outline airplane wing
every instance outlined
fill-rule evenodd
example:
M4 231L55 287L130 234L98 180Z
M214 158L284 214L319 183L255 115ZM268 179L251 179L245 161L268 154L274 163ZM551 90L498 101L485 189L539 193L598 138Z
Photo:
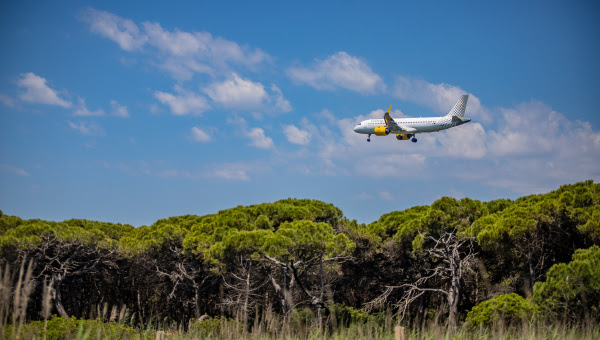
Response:
M391 109L392 105L391 104L387 111L384 115L384 119L386 123L386 125L390 130L394 130L401 129L391 117L389 113Z
M391 117L389 113L391 109L391 104L387 111L384 115L384 119L386 123L386 125L391 131L402 132L412 132L416 131L416 129L411 127L400 125L397 124Z
M405 132L414 132L418 130L414 128L401 125L397 127L400 127L398 128Z

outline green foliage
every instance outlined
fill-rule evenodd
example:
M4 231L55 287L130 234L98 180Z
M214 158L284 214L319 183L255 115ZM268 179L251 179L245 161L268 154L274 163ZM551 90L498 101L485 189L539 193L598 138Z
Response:
M136 330L132 328L116 322L104 322L101 320L79 320L74 317L64 317L54 316L47 321L46 336L47 340L55 340L79 338L86 334L92 338L108 338L113 339L134 338L138 334ZM43 339L44 331L44 321L33 321L23 326L22 334L26 337L35 336Z
M328 224L321 222L317 223L309 221L301 220L299 221L287 222L280 226L272 238L265 244L264 249L268 255L280 258L286 261L308 260L322 256L325 259L337 256L345 255L351 253L356 245L344 234L339 234L335 235L333 228Z
M376 235L383 240L391 238L399 242L405 241L409 241L420 231L422 231L422 220L426 212L429 211L429 207L423 206L418 206L401 211L397 211L382 215L377 222L372 223L369 227L372 233Z
M230 333L232 329L234 334L238 334L242 333L243 327L240 323L237 323L233 320L222 317L216 316L214 317L206 317L199 320L193 320L190 324L188 334L195 338L205 339L220 338L227 338L226 334Z
M359 309L354 308L350 306L346 306L338 303L331 304L329 307L331 313L336 319L339 324L348 327L352 324L365 324L369 322L380 324L383 324L385 316L383 312L372 314L367 313Z
M22 249L37 247L41 241L41 236L48 234L53 234L57 224L54 222L50 222L38 220L28 220L21 224L8 230L2 235L0 237L0 251L7 247L14 247Z
M533 232L537 226L537 221L533 218L534 212L529 208L517 205L505 210L499 215L496 214L483 217L475 222L468 232L475 234L480 245L485 249L491 249L503 241L511 239L519 239Z
M425 239L427 236L427 234L423 234L421 233L417 235L416 235L413 240L412 243L412 249L413 253L419 253L423 250L423 246L425 241Z
M588 249L578 249L573 256L571 262L558 264L551 267L547 274L546 282L537 282L534 287L534 301L540 305L544 315L550 318L556 318L567 317L574 321L582 321L588 316L600 322L600 247L594 246Z
M507 199L497 199L499 200L494 200L484 203L485 207L487 210L487 214L492 214L500 212L507 208L511 206L513 202L511 200Z
M2 216L7 223L11 223L11 227L6 229L4 233L0 234L0 250L6 247L14 247L22 249L30 249L39 246L43 236L48 235L52 236L59 240L67 242L74 241L82 244L94 246L101 248L112 248L116 246L119 239L131 231L135 230L133 226L118 224L75 219L59 222L52 222L35 219L23 221L17 218Z
M244 230L240 231L236 230L232 230L222 238L220 242L216 242L204 251L204 259L214 263L225 262L239 255L248 255L256 257L260 256L264 247L265 242L269 239L273 237L273 232L269 230L254 230L248 231Z
M24 222L21 218L14 216L4 215L0 213L0 235L4 234L7 231L13 228L15 228L22 224Z
M186 230L174 224L160 223L162 224L156 224L151 227L142 226L131 231L119 240L119 248L123 253L131 256L148 252L152 252L159 251L165 243L170 243L181 244L186 234Z
M259 230L276 231L283 223L301 220L326 223L332 226L337 226L342 216L341 210L330 204L314 200L285 199L272 203L267 203L245 207L241 206L231 209L221 211L213 215L208 215L197 219L195 224L191 226L183 241L184 248L189 252L199 255L210 255L211 260L218 256L219 252L214 249L208 250L220 242L231 243L230 233ZM256 237L249 233L242 237ZM225 244L216 246L224 249ZM239 239L240 235L233 237ZM268 234L258 233L264 236Z
M575 209L573 213L573 217L577 220L578 224L578 228L581 233L589 237L596 243L600 243L600 205L595 205L587 209Z
M529 300L522 297L514 293L501 295L482 302L473 308L467 315L466 322L466 326L470 328L489 327L502 323L505 325L518 325L524 321L531 321L536 317L539 307L534 304Z

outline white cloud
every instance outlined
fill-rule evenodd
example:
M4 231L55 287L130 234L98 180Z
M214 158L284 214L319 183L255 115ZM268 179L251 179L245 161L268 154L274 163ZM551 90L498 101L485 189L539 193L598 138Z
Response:
M201 177L206 178L217 178L229 181L247 181L251 180L251 174L263 174L269 172L272 168L267 164L259 162L236 162L234 163L218 163L208 166L208 170L204 172Z
M381 191L380 190L379 195L382 199L390 201L394 200L394 196L390 193L386 191Z
M283 130L289 142L294 144L303 145L307 145L310 141L310 135L308 131L299 129L293 125L285 125Z
M211 141L211 138L209 134L197 127L192 127L191 132L191 139L197 142L207 142Z
M205 63L200 62L192 58L181 58L169 57L155 66L170 73L173 78L181 81L185 81L189 80L193 77L195 73L206 74L211 76L215 76L215 69L209 65Z
M4 94L0 93L0 103L8 107L14 107L14 99Z
M262 108L268 99L267 93L261 83L256 83L242 78L234 73L231 78L223 82L215 83L204 89L204 92L214 101L224 107L232 109L252 110Z
M80 17L81 21L87 23L91 32L98 34L115 42L124 50L129 51L139 50L144 46L154 47L156 52L151 55L155 58L154 64L170 73L175 78L179 80L188 80L196 73L215 74L215 72L222 73L229 73L232 67L242 66L252 70L267 62L271 62L271 57L260 49L242 46L235 42L219 37L214 37L210 32L188 32L175 29L171 31L163 28L160 23L152 22L142 22L140 27L131 20L123 18L111 13L94 9L88 7Z
M290 103L284 97L282 92L276 85L272 85L269 93L261 83L242 78L238 74L234 73L229 78L221 82L216 82L204 88L203 91L218 105L228 109L253 111L280 112L288 112L292 109Z
M78 99L78 105L74 112L72 113L76 116L102 116L104 115L104 111L102 109L98 109L94 111L92 111L88 110L85 103L85 99L84 99L80 97Z
M499 186L507 186L516 191L520 188L540 188L544 190L548 190L565 181L576 181L600 177L600 132L594 131L588 122L570 121L563 115L553 110L548 105L535 101L519 104L511 109L501 109L502 117L497 131L488 131L487 145L490 158L497 161L502 161L501 170L503 174L494 178L486 178L489 182Z
M249 145L264 149L269 149L274 148L274 144L271 138L266 136L264 130L261 128L249 128L245 119L236 117L237 118L228 118L227 121L228 124L237 125L236 130L241 132L242 136L251 140L251 142Z
M266 136L263 129L259 128L252 128L247 134L248 138L249 138L253 141L249 144L257 147L259 148L268 149L269 149L274 147L273 140L269 137Z
M196 114L200 114L209 109L210 107L205 98L193 92L184 90L180 87L176 85L175 89L178 94L176 95L169 93L158 91L154 91L154 96L163 104L168 106L173 114L177 115Z
M371 68L363 61L342 51L334 54L322 61L317 60L311 67L295 67L289 68L287 72L290 78L299 83L303 83L313 87L319 90L333 90L337 88L342 88L358 92L364 94L373 94L381 91L385 89L385 85L380 76L373 72Z
M487 135L485 130L481 124L477 123L470 123L456 128L452 128L443 133L433 135L434 139L443 147L441 152L445 153L446 156L460 158L480 159L486 156L487 153L486 142Z
M90 136L102 136L105 134L103 129L98 124L94 123L86 123L84 122L74 123L70 121L67 121L68 126L73 129L76 130L83 135Z
M57 92L46 85L46 79L30 72L26 73L20 74L20 78L16 81L19 87L25 88L25 92L21 93L19 96L20 99L27 102L40 104L61 106L67 108L71 107L71 103L58 97Z
M31 175L26 171L20 168L7 164L0 164L0 168L3 168L20 176L25 176L27 177Z
M282 92L277 86L273 84L271 87L272 94L271 97L274 101L274 105L277 110L283 112L288 112L292 110L292 107L289 101L285 99Z
M532 101L528 103L521 103L513 109L500 109L503 119L499 124L498 131L490 131L489 148L493 155L500 156L526 156L534 154L544 154L562 152L571 153L577 150L594 148L594 138L599 135L591 131L591 127L581 122L572 123L561 114L554 111L548 106L539 102ZM563 145L568 146L566 150Z
M97 162L98 165L106 169L113 169L132 176L146 176L162 178L181 178L191 180L214 179L216 178L228 181L249 181L251 173L262 173L267 172L271 169L264 164L239 162L235 163L214 163L209 165L205 165L203 170L197 169L194 170L182 169L162 161L146 161L140 160L138 161L131 161L126 163L120 162L112 164L106 161Z
M82 21L88 24L91 32L98 34L115 42L123 49L129 51L135 50L141 48L146 42L148 38L145 34L141 33L137 25L132 21L118 16L108 12L87 7L82 13L79 18Z
M211 33L207 32L185 32L178 29L171 31L166 30L158 23L145 22L142 24L149 39L149 44L170 55L178 57L190 56L195 58L195 60L203 60L218 65L221 63L232 63L252 66L270 60L269 55L258 49L251 49L247 47L242 47L236 43L220 37L213 37Z
M187 32L183 32L177 29L176 28L173 32L165 31L159 23L144 22L142 25L148 38L148 42L159 49L175 56L179 56L192 55L199 52L201 48L205 51L206 45L202 43L204 39Z
M435 84L429 83L423 80L397 76L392 92L394 96L403 100L425 105L439 111L441 115L449 112L460 97L468 92L459 87L447 84ZM473 116L485 123L490 123L492 120L492 116L489 110L481 105L479 98L470 93L467 107L466 116Z
M111 115L119 117L126 118L130 117L126 106L120 105L117 101L113 100L110 101L111 109Z
M250 178L245 170L227 165L223 165L223 167L219 169L214 170L213 172L209 174L209 177L214 177L229 180L239 180L246 181L250 180Z

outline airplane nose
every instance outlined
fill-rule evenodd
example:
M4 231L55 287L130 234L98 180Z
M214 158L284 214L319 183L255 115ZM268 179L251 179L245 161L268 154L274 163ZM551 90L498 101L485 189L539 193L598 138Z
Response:
M354 127L354 130L356 133L359 127L359 125L358 125Z

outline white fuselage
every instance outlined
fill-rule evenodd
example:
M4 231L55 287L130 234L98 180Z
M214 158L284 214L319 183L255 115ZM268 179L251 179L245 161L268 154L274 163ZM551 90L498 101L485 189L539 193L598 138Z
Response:
M453 120L451 116L446 116L442 117L409 118L393 119L399 127L397 128L391 128L389 132L391 134L412 134L438 131L461 125L470 121L470 118L463 118L460 120ZM363 134L375 134L375 127L387 126L384 119L368 119L370 120L365 120L356 125L354 129L355 132Z

